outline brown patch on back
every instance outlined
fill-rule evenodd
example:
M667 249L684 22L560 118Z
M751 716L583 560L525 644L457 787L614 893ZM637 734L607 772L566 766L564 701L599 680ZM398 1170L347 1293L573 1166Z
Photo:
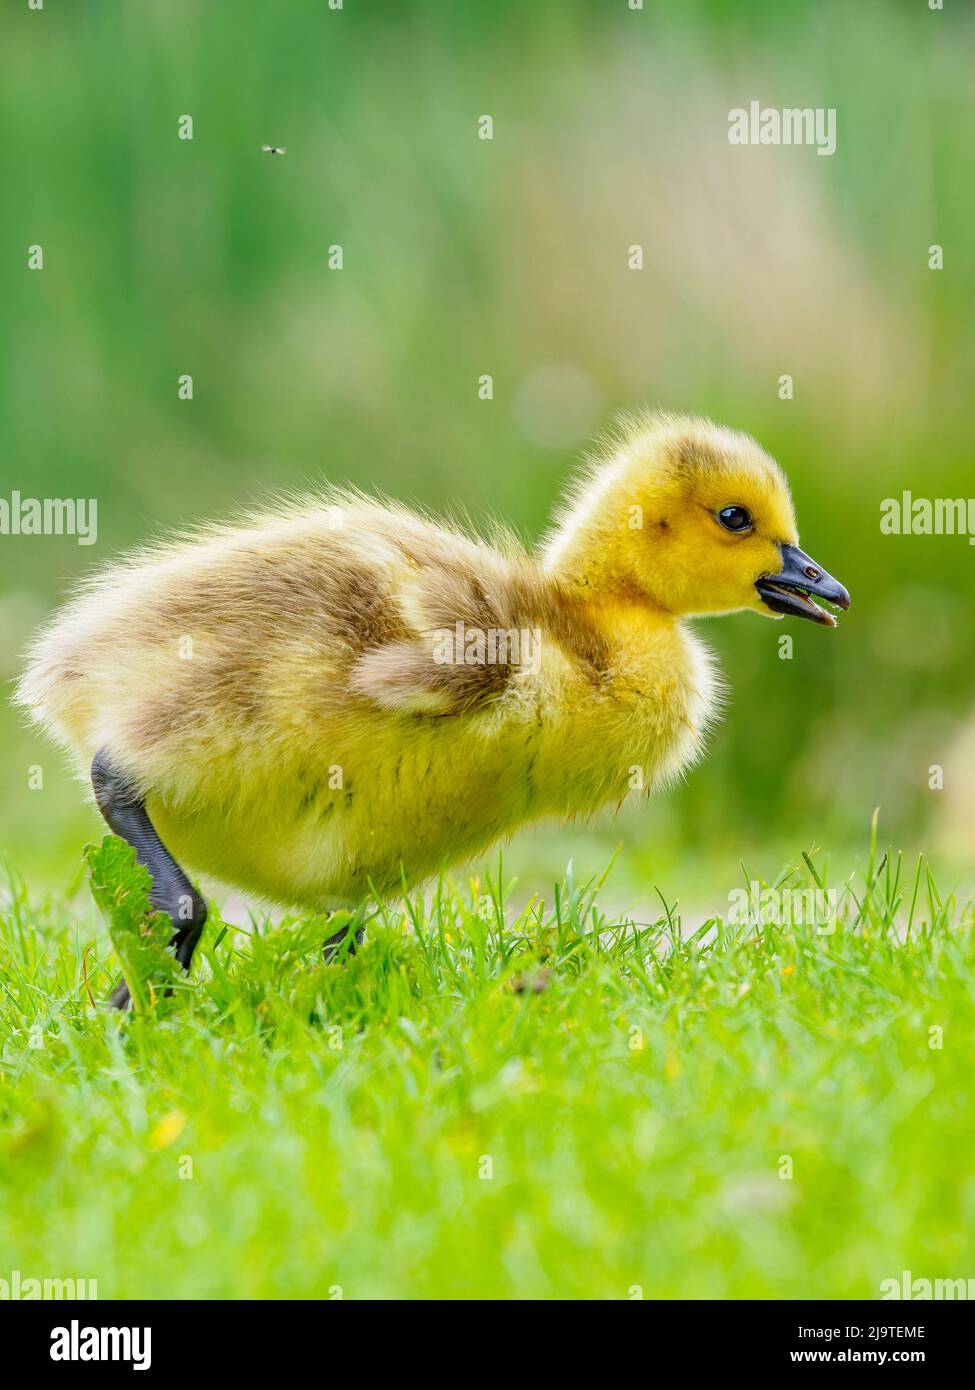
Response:
M357 559L349 544L309 551L307 541L301 548L243 549L212 574L205 569L180 581L178 589L154 601L146 615L146 636L158 635L161 626L170 632L219 630L223 639L228 632L244 630L251 645L256 639L272 643L286 630L314 642L317 636L331 649L338 643L357 652L404 634L387 576Z
M484 548L469 546L454 555L441 551L420 570L415 598L423 626L408 638L366 652L351 670L349 682L354 691L384 708L433 713L468 713L485 706L502 694L519 664L507 659L466 664L461 653L449 661L436 661L435 650L442 633L453 635L459 622L466 635L480 634L490 648L486 635L540 629L543 640L553 641L584 667L595 682L602 678L609 664L609 645L583 602L570 597L555 580L540 574L526 556L501 556ZM432 698L424 712L424 697ZM410 552L419 561L415 545Z

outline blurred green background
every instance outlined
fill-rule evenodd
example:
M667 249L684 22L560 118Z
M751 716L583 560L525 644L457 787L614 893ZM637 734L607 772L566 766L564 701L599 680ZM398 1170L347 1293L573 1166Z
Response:
M501 516L537 536L577 455L618 410L650 405L705 414L754 433L782 462L793 482L804 546L850 587L855 605L837 632L741 617L706 624L733 693L709 757L674 794L588 830L549 828L519 835L508 856L523 878L603 866L616 842L627 846L612 882L636 902L654 877L689 904L737 879L739 858L762 874L815 843L840 859L864 842L872 810L880 806L882 835L909 850L923 845L961 882L970 881L975 792L973 550L962 537L882 537L879 501L906 488L928 497L972 494L973 378L972 10L956 2L935 13L921 0L653 4L603 0L467 5L267 0L45 0L43 11L6 5L0 59L3 130L0 270L2 495L97 497L98 545L85 549L67 537L0 537L0 675L13 679L27 638L81 573L150 533L227 512L279 488L346 479L442 510ZM0 715L0 848L15 867L60 889L78 882L80 847L98 825L62 760L4 701ZM728 145L728 111L756 99L766 106L837 107L837 152ZM27 246L44 246L44 271L27 270ZM945 790L928 789L930 765L945 767ZM494 376L494 400L478 400L480 374ZM944 246L945 269L928 269L930 244ZM482 114L494 117L494 141L476 138ZM176 397L182 373L194 377L193 401ZM644 246L644 270L627 268L631 245ZM794 376L794 400L778 399L781 375ZM28 768L43 766L44 789L28 790ZM342 245L344 269L328 269L328 247ZM193 116L193 140L177 139L180 116ZM793 659L779 659L779 637L793 635ZM282 159L260 153L262 142L286 146Z

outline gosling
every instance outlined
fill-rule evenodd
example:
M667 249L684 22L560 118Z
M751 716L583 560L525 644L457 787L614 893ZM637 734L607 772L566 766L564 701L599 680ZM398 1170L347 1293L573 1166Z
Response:
M73 755L111 831L130 843L153 878L152 905L172 918L176 958L187 969L206 920L206 904L180 864L269 900L321 911L387 895L485 849L523 823L547 816L585 817L666 783L697 759L721 696L710 652L689 629L688 618L746 610L836 625L817 599L848 610L848 591L800 549L789 485L777 464L749 437L703 420L651 414L627 422L591 460L536 554L505 533L488 543L398 506L337 490L137 552L88 580L34 643L16 698ZM116 1006L129 1002L124 983L112 995Z

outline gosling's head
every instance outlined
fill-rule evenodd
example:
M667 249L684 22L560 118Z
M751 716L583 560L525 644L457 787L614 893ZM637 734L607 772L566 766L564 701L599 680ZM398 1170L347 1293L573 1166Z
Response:
M719 614L748 609L773 617L789 613L835 627L834 616L814 601L813 595L845 610L851 605L847 590L798 547L798 535L790 490L780 467L752 438L703 420L654 415L626 423L608 451L596 458L562 515L545 549L545 566L570 585L598 594L627 596L677 615Z

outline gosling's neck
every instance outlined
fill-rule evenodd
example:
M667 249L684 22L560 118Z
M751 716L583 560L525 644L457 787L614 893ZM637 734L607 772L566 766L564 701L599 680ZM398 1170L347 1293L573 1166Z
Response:
M604 489L610 491L614 480L601 474L563 515L542 546L539 561L542 572L553 580L574 600L610 611L621 607L640 609L648 616L676 618L666 605L647 589L646 583L625 564L627 525L626 517L597 494Z

